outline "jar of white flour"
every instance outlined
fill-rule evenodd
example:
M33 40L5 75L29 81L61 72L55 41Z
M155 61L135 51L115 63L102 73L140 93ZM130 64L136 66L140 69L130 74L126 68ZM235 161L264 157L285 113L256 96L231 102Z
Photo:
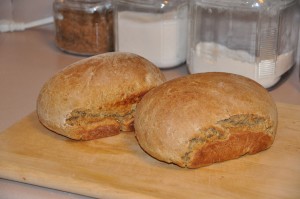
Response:
M178 66L186 61L187 41L187 28L188 4L186 0L119 0L114 2L115 10L115 51L132 52L144 57L152 62L160 68L168 68Z
M189 29L188 55L187 62L188 68L191 73L208 72L227 72L242 75L251 78L267 88L274 86L281 78L286 73L295 65L296 59L299 24L297 16L298 9L297 0L190 0L190 15L191 17Z

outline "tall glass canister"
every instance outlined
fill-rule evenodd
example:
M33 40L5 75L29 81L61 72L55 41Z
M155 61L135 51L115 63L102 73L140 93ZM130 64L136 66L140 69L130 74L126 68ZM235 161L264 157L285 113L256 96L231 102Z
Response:
M248 77L258 82L266 88L272 87L280 80L282 76L294 66L296 62L297 47L299 24L296 16L298 11L297 0L194 0L190 0L190 20L189 29L188 56L187 63L190 73L209 72L216 71L234 73Z
M149 60L161 68L168 68L178 66L186 61L187 37L187 28L188 4L186 0L119 0L114 1L115 13L115 47L116 51L124 51L138 54Z

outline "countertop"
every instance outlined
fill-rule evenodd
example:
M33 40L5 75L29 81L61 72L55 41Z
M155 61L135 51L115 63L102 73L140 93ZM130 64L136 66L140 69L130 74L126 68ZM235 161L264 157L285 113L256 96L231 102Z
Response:
M0 133L10 126L35 110L37 96L43 84L52 76L66 66L85 57L68 54L62 52L56 48L54 41L54 29L52 25L49 25L27 30L22 32L0 33L0 103ZM0 199L11 199L20 198L24 199L49 198L57 199L76 198L84 199L89 197L73 194L36 186L2 179L0 179ZM289 75L285 76L279 85L269 91L276 102L280 102L300 105L300 92L299 67L295 66ZM174 68L162 70L168 79L172 79L189 73L185 65Z

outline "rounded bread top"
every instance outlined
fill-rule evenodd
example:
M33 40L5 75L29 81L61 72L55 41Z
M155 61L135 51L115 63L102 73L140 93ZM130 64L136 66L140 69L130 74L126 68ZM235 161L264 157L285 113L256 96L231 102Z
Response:
M144 96L137 107L134 123L136 136L141 146L151 155L161 160L168 162L176 162L179 164L185 164L180 162L182 158L188 150L191 139L198 136L201 129L206 129L217 125L217 123L236 115L245 115L249 114L265 118L267 118L274 123L270 132L275 133L277 122L277 112L275 103L265 88L252 80L242 76L226 73L213 72L207 73L189 75L171 80L153 89Z
M149 61L137 55L131 53L115 52L98 55L78 61L68 66L47 81L40 92L37 103L37 111L39 118L43 124L52 130L59 132L68 130L69 126L66 122L69 114L74 110L78 110L82 109L89 110L99 110L103 114L117 114L121 115L126 113L130 107L130 100L134 100L133 98L144 94L152 88L164 82L165 78L159 69Z

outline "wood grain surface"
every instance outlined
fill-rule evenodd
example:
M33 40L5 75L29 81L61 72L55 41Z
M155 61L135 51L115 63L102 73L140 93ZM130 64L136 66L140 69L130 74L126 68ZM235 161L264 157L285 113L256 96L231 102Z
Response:
M147 155L139 146L132 132L125 133L112 137L90 141L73 141L49 131L40 124L34 112L0 134L0 178L8 179L31 184L99 198L202 198L300 198L300 106L278 103L279 119L279 124L275 142L270 149L255 155L246 155L241 158L197 169L184 169L174 165L161 162Z

